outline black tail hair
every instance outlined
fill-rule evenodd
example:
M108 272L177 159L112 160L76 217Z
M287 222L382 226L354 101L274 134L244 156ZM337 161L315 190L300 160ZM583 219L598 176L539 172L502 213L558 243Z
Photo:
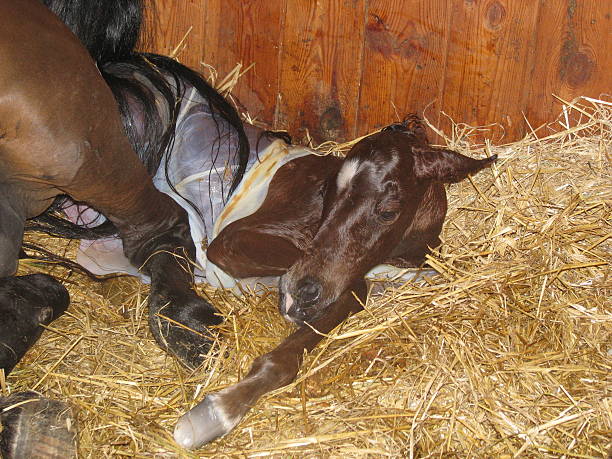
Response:
M140 36L141 27L143 22L143 0L105 0L101 1L83 0L41 0L43 4L56 14L72 31L86 47L96 62L105 62L130 56L133 52Z
M20 259L30 259L37 260L43 263L48 263L52 265L60 265L71 270L73 272L77 272L87 277L93 281L104 281L112 278L127 277L130 276L122 273L113 273L102 275L98 275L93 273L77 263L67 258L49 251L34 244L26 242L24 242L20 254ZM28 249L29 253L24 250Z
M159 77L160 82L165 82L161 77L160 70L170 73L176 80L186 82L195 88L207 101L214 117L218 115L232 126L238 137L238 150L236 154L238 158L238 167L235 172L229 194L233 192L240 182L246 170L250 152L249 142L239 115L233 106L198 73L193 70L166 56L149 53L143 53L138 56L146 62L153 64L157 69L156 73ZM175 125L171 123L171 130ZM173 119L177 116L175 112ZM175 109L176 105L171 105Z
M112 90L117 101L126 132L133 146L151 176L155 175L165 153L170 152L174 139L177 115L180 105L177 100L184 94L184 82L194 87L209 104L212 114L229 123L238 138L236 157L237 166L228 195L232 193L240 182L246 169L249 157L249 143L240 118L233 106L222 96L198 73L168 57L155 54L135 52L135 48L139 38L144 15L142 0L107 0L103 1L79 0L40 0L70 28L86 47L97 63L101 73ZM74 224L63 218L61 210L66 198L60 196L46 212L27 223L26 229L63 237L82 239L94 239L116 234L116 228L109 222L93 228L84 228ZM107 70L111 67L116 68L123 65L136 69L146 77L167 102L169 126L161 126L158 120L158 111L151 91L129 79L118 76ZM144 135L137 135L129 112L128 97L139 101L144 114Z
M266 131L261 132L260 137L258 141L263 137L265 137L269 139L280 139L282 140L289 145L293 144L292 143L292 138L290 134L286 131L285 131L264 130Z

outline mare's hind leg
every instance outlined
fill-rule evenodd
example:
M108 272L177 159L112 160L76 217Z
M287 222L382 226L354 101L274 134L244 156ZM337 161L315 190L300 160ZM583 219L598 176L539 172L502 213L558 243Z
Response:
M22 241L25 216L17 198L8 186L0 186L0 369L4 369L5 374L8 374L44 331L40 324L48 324L64 312L69 304L68 292L58 281L44 274L37 274L15 277L19 254Z
M101 212L115 224L123 241L125 254L133 265L138 267L151 277L151 289L149 299L149 323L152 334L161 347L177 357L187 366L194 368L199 365L210 348L211 336L207 326L221 323L214 308L205 300L199 297L192 288L193 276L190 263L195 259L195 247L192 241L186 212L168 196L155 189L148 174L127 143L127 139L119 138L109 147L102 158L90 154L66 190L74 199L86 202Z
M102 213L115 224L124 243L125 254L132 264L140 267L151 276L150 314L155 317L164 305L171 303L173 310L166 311L166 316L181 313L177 321L188 320L198 333L187 334L186 329L171 325L162 331L157 320L151 320L152 330L160 345L193 367L202 359L200 355L211 343L204 325L219 322L212 307L191 289L192 275L181 268L174 255L175 251L193 258L195 250L190 234L186 213L169 197L156 190L151 179L125 134L115 98L85 48L50 11L38 2L0 2L0 96L0 118L2 125L0 140L0 176L21 185L28 218L42 213L57 194L68 194L76 201L83 201ZM13 46L18 41L28 50L26 60L20 48ZM176 339L164 339L165 334Z
M7 374L11 371L31 346L36 342L43 332L42 324L47 325L57 318L67 309L69 302L69 294L63 285L53 278L45 274L33 274L24 276L0 278L0 285L0 348L0 367Z

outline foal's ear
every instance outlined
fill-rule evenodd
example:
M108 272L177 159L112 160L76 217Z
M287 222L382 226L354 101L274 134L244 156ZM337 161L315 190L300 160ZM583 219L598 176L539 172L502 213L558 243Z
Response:
M434 180L446 183L456 183L488 166L497 159L497 154L484 159L473 159L450 150L429 148L423 148L413 147L414 167L414 171L417 178L423 180Z

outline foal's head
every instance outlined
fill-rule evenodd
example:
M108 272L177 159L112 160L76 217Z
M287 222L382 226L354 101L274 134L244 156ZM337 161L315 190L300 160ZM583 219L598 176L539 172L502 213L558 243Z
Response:
M371 268L387 260L414 220L416 213L439 212L446 202L424 202L425 191L433 184L457 182L478 171L494 161L495 157L479 160L472 159L449 150L429 146L422 127L418 122L408 127L404 124L393 125L358 142L349 152L336 177L328 185L321 223L310 248L301 259L296 262L280 280L280 310L285 317L297 323L310 322L324 314L325 310L356 280L361 279Z

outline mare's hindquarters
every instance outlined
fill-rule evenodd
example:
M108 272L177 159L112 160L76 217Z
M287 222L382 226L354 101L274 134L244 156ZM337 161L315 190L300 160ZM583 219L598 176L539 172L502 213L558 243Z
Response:
M124 243L124 250L130 261L152 277L152 291L149 299L152 330L159 344L191 366L197 366L210 343L205 325L219 322L212 307L191 290L192 275L188 263L181 265L176 257L193 259L195 250L190 234L186 213L169 197L155 189L149 175L133 150L125 134L114 97L86 50L72 33L58 19L36 0L26 0L19 2L0 2L0 62L0 117L2 124L0 143L1 180L3 185L17 189L22 196L23 216L32 217L43 211L57 194L68 194L75 200L85 202L108 217L118 229ZM197 333L172 325L173 321L185 324Z

